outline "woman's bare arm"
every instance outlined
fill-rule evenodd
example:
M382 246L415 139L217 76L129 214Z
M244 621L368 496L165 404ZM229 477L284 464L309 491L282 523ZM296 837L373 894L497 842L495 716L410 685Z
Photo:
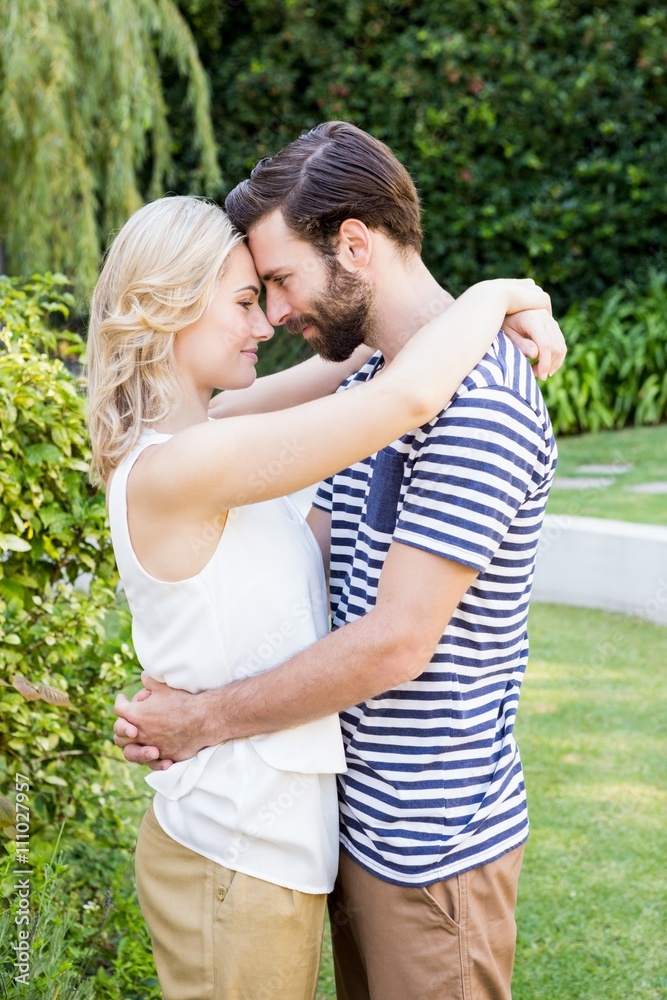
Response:
M294 492L368 456L410 430L427 422L443 407L491 344L506 315L528 309L550 309L549 297L530 280L499 280L484 281L470 288L441 315L431 320L408 341L382 376L347 392L335 394L273 413L231 417L217 421L203 422L179 433L159 448L149 449L141 466L141 491L150 505L172 515L182 511L190 518L210 519L221 511Z
M319 357L312 357L283 371L259 378L248 388L236 390L226 390L213 398L209 407L209 417L216 418L268 412L284 409L310 401L335 392L344 380L359 370L373 353L371 349L362 344L347 361L339 363L325 361Z

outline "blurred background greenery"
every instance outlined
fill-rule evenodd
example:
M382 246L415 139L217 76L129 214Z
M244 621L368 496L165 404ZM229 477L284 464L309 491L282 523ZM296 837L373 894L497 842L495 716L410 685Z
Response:
M0 229L8 274L57 269L69 275L83 294L93 285L101 249L135 206L166 191L193 192L220 199L262 157L273 153L304 130L330 117L350 120L386 141L412 172L422 197L426 224L425 258L437 277L457 292L484 277L531 273L549 287L558 311L629 279L644 285L649 267L665 267L667 68L667 8L639 0L464 0L333 0L322 6L300 0L103 0L5 0L0 9L0 126L4 150L0 165Z
M109 741L112 692L137 681L127 610L118 599L102 499L86 483L87 446L78 359L85 348L86 309L102 254L113 234L139 204L168 192L202 194L219 201L256 163L323 119L350 120L387 142L415 177L424 208L426 264L454 295L481 278L529 274L549 289L571 348L566 367L543 388L558 433L596 432L595 445L573 438L572 463L618 451L600 432L622 429L624 455L633 448L627 435L641 433L645 469L663 469L664 426L649 438L632 427L664 423L667 413L667 49L665 4L627 0L336 0L318 6L306 0L3 0L0 4L0 783L0 832L7 860L1 871L0 997L158 998L148 939L130 881L132 845L147 793L139 774L127 771ZM664 630L559 609L535 615L537 662L532 695L529 671L524 728L536 830L560 823L554 847L537 833L535 853L527 859L517 989L520 999L666 997L664 944L656 915L667 900L663 865L648 857L667 818L655 771L664 685ZM609 776L592 757L585 778L598 788L597 798L561 801L548 774L555 740L576 744L582 729L605 727L592 712L601 693L594 682L576 687L577 712L545 718L544 690L554 704L566 698L560 637L577 635L573 674L608 644L603 633L612 630L625 657L608 686L609 711L620 712L617 730L634 729L634 708L621 695L632 687L637 642L651 694L641 726L656 736L641 763L648 791L636 813L636 840L624 847L628 819L609 806L622 781L634 788L639 747ZM33 982L29 991L13 981L15 772L30 776ZM616 898L618 913L635 912L642 933L608 925L609 890L601 873L606 863L623 868L627 894ZM577 860L586 854L584 808L609 833L589 872L568 864L570 830L577 831ZM302 340L279 333L263 350L260 373L282 368L304 355ZM620 516L612 490L593 512L598 516ZM330 964L324 966L321 995L332 995ZM551 900L558 889L565 905L553 921ZM643 899L631 896L639 870ZM602 756L616 746L612 730Z
M425 219L425 260L437 278L456 294L481 278L523 274L533 276L549 288L558 314L627 281L642 291L652 271L667 270L664 241L667 163L667 10L662 4L625 0L334 0L322 6L302 0L122 0L5 0L0 9L0 272L62 271L72 279L83 314L108 238L140 203L168 191L201 194L220 200L258 161L324 119L349 119L387 142L412 172L421 195ZM281 336L265 349L260 371L274 370L302 355L302 342Z

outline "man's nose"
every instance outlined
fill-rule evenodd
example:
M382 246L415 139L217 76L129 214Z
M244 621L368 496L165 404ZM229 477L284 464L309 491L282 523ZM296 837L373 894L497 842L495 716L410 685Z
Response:
M274 327L281 326L288 317L292 314L292 310L286 297L275 287L269 286L266 291L266 313L269 323Z

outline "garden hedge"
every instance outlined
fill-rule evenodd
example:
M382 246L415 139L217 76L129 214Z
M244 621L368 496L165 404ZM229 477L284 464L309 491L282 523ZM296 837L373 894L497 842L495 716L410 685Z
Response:
M308 0L181 0L180 6L189 19L212 85L212 115L227 189L244 177L258 158L273 153L304 130L330 117L350 120L388 142L412 173L423 199L426 226L425 257L437 278L456 293L481 278L529 274L549 289L559 312L628 279L645 284L649 267L667 268L663 237L667 206L667 7L638 0L506 0L502 3L466 0L336 0L320 5ZM194 160L190 151L191 124L184 114L179 127L180 171L177 189L186 188ZM184 85L174 82L168 92L172 112L180 117Z

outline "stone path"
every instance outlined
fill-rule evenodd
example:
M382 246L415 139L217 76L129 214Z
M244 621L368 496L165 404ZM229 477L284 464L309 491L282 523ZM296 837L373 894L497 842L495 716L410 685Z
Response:
M587 464L576 467L574 477L556 477L553 484L553 489L570 490L580 490L603 489L615 484L620 476L632 470L633 464ZM628 492L655 495L660 494L667 494L667 481L657 481L624 486L623 489Z
M576 473L587 475L592 474L617 476L632 470L633 464L602 464L596 465L590 464L588 465L581 465L576 468Z
M575 477L555 477L553 485L553 489L570 490L578 490L601 489L611 486L617 481L613 478L606 478L582 476Z
M663 481L659 481L657 482L651 482L630 486L626 486L625 490L629 492L649 494L663 494L667 493L667 482Z

